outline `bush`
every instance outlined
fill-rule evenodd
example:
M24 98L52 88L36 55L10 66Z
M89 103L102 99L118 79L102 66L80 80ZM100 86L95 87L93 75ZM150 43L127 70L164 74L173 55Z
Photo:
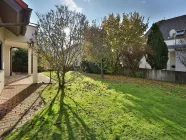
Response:
M17 72L28 72L28 51L26 49L18 48L17 49L13 49L12 52L12 71Z
M140 72L136 72L135 75L137 78L141 78L142 77L142 73Z
M92 62L84 61L82 61L81 64L81 70L88 73L100 74L101 72L101 71L98 65Z
M24 66L28 66L28 51L26 49L18 48L17 49L13 51L12 56L12 62L14 66L19 66L17 67Z

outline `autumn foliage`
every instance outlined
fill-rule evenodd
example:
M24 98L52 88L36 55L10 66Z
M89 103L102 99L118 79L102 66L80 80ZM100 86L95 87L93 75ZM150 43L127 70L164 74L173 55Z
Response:
M109 73L119 73L122 66L127 67L131 69L131 75L135 76L135 74L138 70L142 57L147 53L146 40L144 36L144 33L148 27L148 21L145 23L144 17L139 14L140 13L135 12L127 14L125 12L122 16L119 14L115 15L113 14L109 14L108 17L104 17L104 18L100 26L97 26L96 22L94 22L87 28L85 37L87 42L91 43L90 44L86 44L86 47L89 53L85 57L90 59L90 61L102 63L102 60L108 74Z

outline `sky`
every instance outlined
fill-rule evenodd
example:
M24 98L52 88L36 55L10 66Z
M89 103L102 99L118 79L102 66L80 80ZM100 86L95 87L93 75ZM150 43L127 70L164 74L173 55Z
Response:
M95 19L98 21L102 19L103 17L108 15L110 13L115 13L113 14L121 13L119 14L132 12L136 11L140 13L140 15L143 15L146 19L150 18L149 22L149 26L150 26L155 22L159 21L163 19L167 19L186 14L186 10L185 6L186 4L186 0L23 0L30 6L28 7L33 9L33 10L30 22L35 23L37 23L37 17L35 13L36 12L43 13L47 13L50 9L55 9L55 5L60 5L58 4L66 5L72 10L74 10L78 12L80 12L86 15L88 20L91 21Z

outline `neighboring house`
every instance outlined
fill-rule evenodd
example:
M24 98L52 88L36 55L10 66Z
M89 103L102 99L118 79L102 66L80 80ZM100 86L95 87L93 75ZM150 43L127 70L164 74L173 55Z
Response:
M69 70L71 70L75 68L79 68L81 64L82 60L82 51L81 47L78 47L80 46L74 44L74 46L70 46L70 47L64 50L64 57L65 55L64 59L66 60L64 60L66 68ZM52 68L49 66L53 63L45 60L42 60L40 57L42 56L39 56L38 64L39 66L39 70L44 71L46 71ZM58 52L59 54L62 52ZM60 51L59 49L58 51Z
M66 58L65 56L66 60L64 61L66 61L66 65L72 67L79 67L81 65L82 57L82 48L78 45L74 44L74 46L72 46L69 48L65 50Z
M165 43L167 44L169 53L168 52L169 59L167 65L167 70L178 71L186 71L186 70L185 66L181 64L177 56L178 55L175 49L176 48L184 46L182 45L184 44L180 41L184 39L182 38L186 38L186 15L182 15L184 16L181 16L165 20L162 20L156 23L157 24L158 24L164 38ZM150 65L147 63L145 57L144 57L140 66L140 68L144 68L151 69ZM174 32L171 31L175 30L176 32L174 37L169 36ZM150 32L150 30L149 30L146 35L148 36Z
M30 76L32 70L33 71L33 83L37 83L37 56L32 54L32 49L27 46L29 46L27 42L29 41L36 29L36 27L34 26L29 25L32 9L28 8L28 5L21 0L0 0L0 92L2 91L1 90L4 86L6 78L6 76L11 76L12 72L12 65L11 50L16 47L19 48L27 48L28 50L28 73ZM33 64L33 70L32 69L31 71L32 66Z

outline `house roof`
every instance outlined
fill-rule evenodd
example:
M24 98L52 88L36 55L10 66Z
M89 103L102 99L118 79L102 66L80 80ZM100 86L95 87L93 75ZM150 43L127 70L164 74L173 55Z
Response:
M26 28L30 21L30 17L31 15L32 9L28 8L28 5L21 0L0 0L0 17L2 21L3 22L1 27L5 27L13 33L18 36L21 35L25 35L27 29ZM19 24L21 25L18 25Z
M20 0L15 0L22 8L27 9L28 7L28 6L24 1Z
M169 32L173 29L177 30L175 31L186 30L186 15L182 15L182 16L175 17L170 19L164 20L163 20L156 22L157 26L158 24L164 38L164 40L168 40L169 34ZM150 33L150 29L149 29L146 34L147 37Z

